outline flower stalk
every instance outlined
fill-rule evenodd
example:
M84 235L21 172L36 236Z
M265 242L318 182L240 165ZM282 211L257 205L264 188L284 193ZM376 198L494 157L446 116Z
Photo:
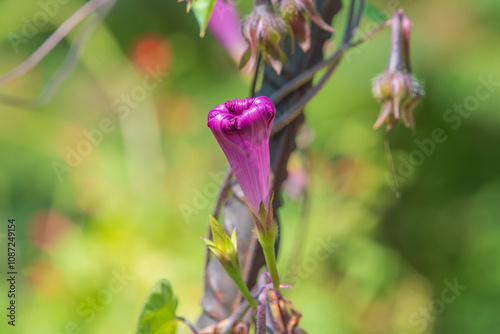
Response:
M253 210L249 208L254 216L258 239L263 251L266 263L272 282L274 288L279 289L280 285L280 281L277 268L275 249L275 244L278 232L278 228L273 218L272 202L274 196L271 196L267 211L262 203L261 203L259 215L256 215Z
M243 279L240 271L239 275L238 275L234 277L230 276L233 280L239 289L246 301L252 306L258 306L258 304L257 300L253 298L246 284Z
M280 285L280 281L278 273L275 252L275 238L271 240L267 240L266 238L261 238L259 234L259 241L262 247L266 262L267 267L269 271L274 289L279 289Z

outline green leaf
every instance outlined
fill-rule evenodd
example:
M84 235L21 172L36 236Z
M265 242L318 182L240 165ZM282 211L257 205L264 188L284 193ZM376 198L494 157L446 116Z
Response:
M175 314L178 303L177 297L173 294L171 286L169 281L165 279L160 279L150 291L143 306L137 329L137 334L174 334L176 331L176 321Z
M370 19L378 24L382 24L386 22L388 19L384 14L384 10L383 10L379 7L369 2L366 2L364 8L364 15L367 15L369 19Z
M191 7L197 21L198 21L200 28L200 37L204 36L208 23L211 14L215 4L215 0L194 0Z

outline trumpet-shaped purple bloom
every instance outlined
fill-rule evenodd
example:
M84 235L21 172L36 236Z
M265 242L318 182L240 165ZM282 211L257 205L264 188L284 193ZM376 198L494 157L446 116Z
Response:
M275 114L275 107L268 97L261 96L242 100L227 101L225 104L219 105L210 111L208 115L208 125L226 156L235 176L239 183L246 198L247 203L257 216L262 202L267 213L269 209L269 177L270 171L269 138Z

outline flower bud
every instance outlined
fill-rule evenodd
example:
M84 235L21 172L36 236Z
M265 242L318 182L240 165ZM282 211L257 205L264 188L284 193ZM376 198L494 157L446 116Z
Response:
M207 245L208 247L216 257L228 275L233 281L235 283L245 299L253 306L257 306L258 302L252 296L244 280L243 280L241 267L238 259L236 229L234 229L230 238L224 229L213 216L210 216L210 223L213 241L202 237L202 239Z
M207 125L212 131L216 139L226 156L234 174L246 198L246 202L255 213L259 212L261 203L264 203L267 212L269 205L269 196L270 188L269 183L270 169L269 139L275 114L275 107L268 97L262 96L243 100L228 101L224 104L217 106L209 112Z
M241 275L241 269L238 258L237 249L236 230L234 229L230 238L223 228L213 216L210 216L210 226L211 228L213 241L202 237L202 239L219 261L230 277Z
M249 46L243 55L240 64L240 69L248 62L250 62L250 70L256 67L257 59L258 50L262 53L262 58L266 64L270 64L278 74L281 73L282 65L287 62L285 54L282 49L282 45L286 32L286 24L282 18L276 15L270 4L257 1L252 11L243 23L243 34Z

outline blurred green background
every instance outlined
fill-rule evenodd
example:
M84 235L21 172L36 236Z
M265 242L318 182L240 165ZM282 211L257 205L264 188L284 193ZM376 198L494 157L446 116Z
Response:
M47 106L36 109L0 105L0 234L2 272L6 272L7 218L14 217L17 223L17 327L7 326L7 282L3 273L0 280L1 333L134 333L143 299L159 278L169 278L180 301L178 314L195 321L201 311L202 281L205 247L198 237L206 234L208 218L226 161L205 122L210 108L227 100L248 96L250 77L242 73L210 34L201 40L193 14L185 15L185 4L170 0L120 1L86 47L74 71ZM390 136L402 197L396 200L390 186L383 130L371 130L380 108L370 93L371 78L385 69L389 48L389 30L347 54L331 80L306 108L305 143L312 138L309 148L294 155L289 165L296 182L309 169L309 219L302 218L303 204L293 195L298 183L289 182L290 194L284 194L282 245L279 263L282 276L296 287L285 293L303 315L302 326L310 333L432 334L498 333L500 326L500 124L499 1L409 1L373 1L386 15L400 6L413 21L412 49L413 69L424 84L426 95L416 111L416 134L399 125ZM36 32L24 31L49 2L4 0L0 2L0 73L7 73L30 55L83 1L75 0L57 6L49 21L36 27ZM19 96L36 96L63 60L76 33L71 33L42 63L24 77L2 88L1 93ZM374 26L367 16L361 24L359 36ZM332 25L342 32L345 9ZM156 80L149 80L148 66L159 70ZM189 333L182 324L178 333ZM249 3L240 1L239 6L249 8ZM136 97L126 103L126 95ZM484 80L494 83L485 88Z

